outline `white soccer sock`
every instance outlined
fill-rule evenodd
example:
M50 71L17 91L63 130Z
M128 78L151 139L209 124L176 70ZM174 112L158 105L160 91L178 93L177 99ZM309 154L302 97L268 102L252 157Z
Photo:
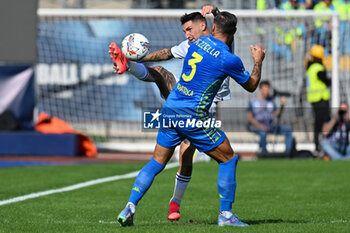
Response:
M173 202L175 202L180 205L184 194L188 184L190 182L191 176L184 176L177 173L175 181L175 185L173 197L171 198L170 203Z
M134 214L136 210L136 206L131 202L128 202L126 206L130 208L132 213Z
M149 72L147 68L144 64L131 61L128 61L128 71L132 74L138 79L144 81L146 81L148 76L149 76Z
M231 218L232 214L233 215L231 211L220 211L220 214L224 216L226 218Z

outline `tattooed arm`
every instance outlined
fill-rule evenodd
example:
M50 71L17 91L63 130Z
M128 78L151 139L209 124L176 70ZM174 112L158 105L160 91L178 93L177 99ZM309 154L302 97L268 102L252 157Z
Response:
M243 88L250 92L254 92L256 89L259 83L261 76L262 63L264 59L266 51L267 50L263 50L261 47L257 46L251 46L252 55L254 60L254 66L252 71L250 77L246 83L242 84Z
M171 48L164 48L166 49L159 50L150 54L149 54L141 61L144 62L148 62L159 61L168 60L174 57L172 53L171 52Z

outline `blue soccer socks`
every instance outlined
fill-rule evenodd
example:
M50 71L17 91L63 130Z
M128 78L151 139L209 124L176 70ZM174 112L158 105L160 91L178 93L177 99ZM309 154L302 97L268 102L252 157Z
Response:
M138 203L147 191L151 185L156 175L164 169L165 165L159 163L155 160L152 158L150 162L147 163L139 173L135 181L133 186L131 196L130 194L129 202L133 203L133 204L137 205Z
M238 160L238 156L236 155L235 157L228 161L224 163L220 163L219 165L218 184L218 190L220 198L220 211L231 211L232 209L232 204L234 201L237 182L236 181L236 169Z
M143 81L147 81L148 75L149 77L149 72L147 68L144 64L130 61L128 61L128 71L132 74L138 79Z

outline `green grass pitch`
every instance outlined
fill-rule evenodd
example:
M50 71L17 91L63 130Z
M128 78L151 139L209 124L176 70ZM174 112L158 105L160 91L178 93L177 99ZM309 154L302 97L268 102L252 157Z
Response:
M134 221L135 227L122 228L116 221L117 214L122 210L128 199L134 178L104 183L68 192L60 193L0 206L0 232L142 232L296 232L350 232L350 161L342 162L330 162L306 160L262 160L250 162L239 161L237 175L238 184L233 212L240 216L241 220L250 224L248 228L216 227L219 204L216 182L218 167L215 162L195 164L191 182L184 197L181 208L181 219L177 222L171 222L167 220L168 203L173 191L174 179L177 168L167 170L158 175L152 187L138 205ZM0 200L45 190L59 188L93 179L131 172L139 169L145 164L139 163L111 163L109 164L90 164L63 166L8 168L0 168Z

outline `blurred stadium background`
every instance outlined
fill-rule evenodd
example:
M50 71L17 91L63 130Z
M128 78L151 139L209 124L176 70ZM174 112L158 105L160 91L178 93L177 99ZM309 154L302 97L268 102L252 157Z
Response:
M0 0L0 139L0 227L0 232L121 232L115 214L124 206L138 170L151 158L157 132L143 130L143 111L161 108L163 102L155 85L142 82L127 74L118 77L114 72L108 53L108 44L113 40L119 45L124 37L131 32L138 32L147 36L151 44L151 51L175 45L185 39L178 17L187 12L198 11L203 4L210 3L236 14L239 20L235 41L235 51L242 59L248 71L253 67L249 46L260 42L268 51L261 78L271 81L277 103L281 93L288 95L288 102L282 117L282 123L292 125L299 149L312 150L312 110L305 96L305 65L311 46L321 38L326 51L327 73L333 80L331 101L334 108L342 101L350 101L350 71L349 12L346 19L335 12L295 11L279 11L282 0L219 0L215 1L185 0ZM233 209L250 225L246 232L350 232L349 173L349 162L328 162L302 159L260 160L252 162L239 161L237 200ZM135 222L136 232L196 232L215 232L232 231L217 227L217 163L212 162L196 163L191 183L184 198L179 222L169 222L166 218L178 162L174 162L157 179L140 205ZM218 115L235 151L255 153L258 149L258 138L247 131L246 110L250 94L231 81L231 100L220 103ZM98 156L88 158L75 156L82 152L75 147L79 139L71 134L39 134L34 127L41 111L66 121L75 129L89 136L99 149ZM160 63L177 75L181 72L182 60ZM283 150L283 139L272 136L269 140L273 150ZM326 28L318 26L319 19ZM317 1L304 0L306 4Z
M156 132L143 131L142 119L144 110L161 108L163 102L155 85L142 82L127 74L118 76L114 73L108 53L108 44L114 40L119 46L126 35L133 32L143 33L150 41L151 52L178 44L185 39L179 19L186 12L198 11L203 4L210 3L236 14L239 20L235 41L235 53L242 58L247 70L251 71L252 63L249 46L260 42L268 51L264 65L262 78L271 81L278 104L279 97L278 92L288 93L288 103L282 117L282 123L291 125L298 143L310 143L312 139L312 109L306 99L305 88L305 63L309 56L308 51L317 40L322 40L326 53L327 72L333 79L331 107L337 107L340 101L350 101L349 89L350 85L350 64L349 17L344 20L335 12L316 12L311 9L299 11L282 11L277 8L283 3L279 1L240 0L234 1L225 0L209 1L195 0L191 1L131 0L38 0L36 39L37 58L33 65L35 69L35 101L34 122L39 112L44 111L52 116L56 116L66 121L75 129L88 135L102 149L118 149L130 143L150 144L153 149ZM242 88L231 81L230 87L232 100L220 102L218 116L223 122L223 128L227 133L232 143L240 144L249 143L249 150L257 150L257 136L247 132L246 111L249 95ZM177 75L181 73L182 63L181 59L159 63ZM2 66L10 64L4 59ZM317 24L320 19L324 27Z

